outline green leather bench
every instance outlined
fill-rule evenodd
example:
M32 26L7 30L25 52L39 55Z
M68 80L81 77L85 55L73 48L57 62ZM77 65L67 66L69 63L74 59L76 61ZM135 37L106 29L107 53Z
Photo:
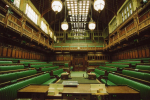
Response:
M68 63L66 63L65 62L64 67L69 67Z
M107 72L112 71L117 71L117 68L113 68L109 67L99 66L99 68L107 71Z
M28 71L14 72L15 73L1 74L0 77L0 83L5 83L3 82L11 81L24 77L32 75L37 73L37 71L35 70L26 70Z
M29 64L44 64L48 62L34 62L30 61L32 62L21 61L19 62L25 65L25 66L29 66Z
M150 66L146 65L136 65L136 69L146 70L150 70Z
M149 100L150 96L150 86L137 82L123 77L116 75L115 75L111 73L109 73L107 83L107 85L113 85L111 86L116 85L127 85L139 91L140 93L141 99L144 100ZM101 79L101 83L102 82L106 84L106 80L105 79Z
M122 74L126 75L137 78L148 81L150 81L150 74L149 73L145 73L133 71L127 70L122 70Z
M48 85L54 82L55 80L56 82L56 78L52 79L49 78L51 78L49 74L47 73L45 74L43 74L39 76L35 77L22 81L15 84L10 85L5 87L0 88L0 100L15 100L17 97L17 92L18 90L27 86L31 84L39 84Z
M24 69L24 65L14 65L12 66L0 66L0 71L6 71L11 70Z
M90 72L93 73L97 74L96 75L96 78L98 78L102 75L106 75L106 71L98 70L100 69L95 69L94 72Z
M12 64L12 61L0 61L0 64Z
M62 71L64 70L62 69L57 69L59 70L54 70L52 71L52 75L57 76L60 78L62 73L67 73Z
M133 66L134 66L138 63L141 63L141 61L122 61L118 62L111 62L114 63L128 63L132 65Z
M53 67L41 68L41 71L44 71L42 72L46 71L51 72L51 70L58 69L59 67L60 66L57 66Z
M30 65L30 67L34 68L47 67L53 66L53 64L51 63L49 64L40 64L36 65L38 64L34 65Z
M112 64L108 63L110 64L106 64L106 66L109 66L121 68L130 67L130 63L129 65L127 64Z
M70 68L71 72L73 70L73 66L71 66Z

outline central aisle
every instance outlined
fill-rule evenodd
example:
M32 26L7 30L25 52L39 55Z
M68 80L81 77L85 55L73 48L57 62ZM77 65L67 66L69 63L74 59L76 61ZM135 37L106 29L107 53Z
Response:
M83 73L85 78L87 77L88 77L88 76L85 71L71 71L70 74L71 72L71 77L83 77Z

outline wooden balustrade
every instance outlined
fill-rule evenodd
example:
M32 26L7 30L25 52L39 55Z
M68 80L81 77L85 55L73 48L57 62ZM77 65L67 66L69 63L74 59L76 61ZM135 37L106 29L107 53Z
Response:
M26 25L23 27L22 26L22 21L14 16L15 15L9 14L8 17L7 22L5 22L5 23L8 28L12 28L13 30L18 31L18 32L23 34L23 35L28 37L37 41L39 40L39 36L38 32L37 32L30 27ZM45 40L46 39L42 36L41 35L40 43L43 44L43 45L49 47L47 48L51 48L51 46L49 46L49 39ZM0 14L0 22L3 22L4 24L4 20L6 17Z
M4 23L5 16L1 14L0 15L0 22L3 23Z
M115 34L114 37L114 41L118 39L118 34Z

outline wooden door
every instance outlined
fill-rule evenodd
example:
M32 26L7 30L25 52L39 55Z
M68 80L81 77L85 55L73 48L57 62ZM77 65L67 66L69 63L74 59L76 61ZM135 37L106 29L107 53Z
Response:
M85 59L83 58L74 58L74 71L85 71Z

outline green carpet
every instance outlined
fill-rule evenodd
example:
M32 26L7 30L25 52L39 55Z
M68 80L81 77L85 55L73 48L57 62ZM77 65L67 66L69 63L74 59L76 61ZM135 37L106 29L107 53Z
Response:
M70 73L71 77L83 77L83 73L85 78L86 76L87 78L87 76L85 71L71 71L71 75Z
M60 80L60 81L56 83L59 84L60 84L64 81L78 81L79 84L101 84L96 80L90 80L86 78L82 77L72 77L72 78L64 80Z

